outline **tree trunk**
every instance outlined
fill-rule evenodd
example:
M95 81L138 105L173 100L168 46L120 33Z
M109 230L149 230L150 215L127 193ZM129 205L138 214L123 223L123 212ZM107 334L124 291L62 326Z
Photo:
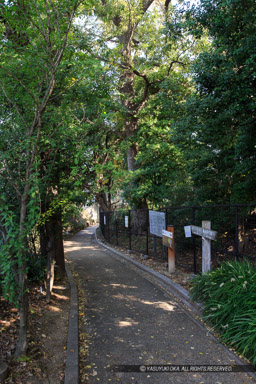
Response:
M48 239L47 250L47 263L46 284L46 302L49 303L50 301L51 294L54 281L54 263L55 259L54 238L55 238L53 224L53 220L46 222L46 230Z
M62 230L63 232L62 223L62 217L61 212L57 212L54 218L54 233L55 235L53 240L55 241L53 243L55 258L57 269L57 274L62 277L65 276L65 259L64 252L63 237Z
M130 138L131 142L128 144L127 153L127 167L128 171L135 171L135 163L137 152L137 147L136 143L132 142L135 140L133 138L138 129L138 119L134 117L126 116L125 126L126 132L126 137L129 142Z
M105 212L107 212L111 210L111 203L108 199L105 192L103 190L95 195L97 203L100 205L101 209Z
M48 240L45 226L40 226L40 248L41 258L43 258L45 262L47 259L47 252L48 254L47 248Z
M24 229L25 224L27 209L28 183L26 182L23 194L21 200L20 213L19 236L20 253L19 257L20 257L19 263L20 263L18 275L19 291L18 297L19 309L20 320L19 327L19 334L16 346L15 352L15 356L18 357L26 354L27 346L27 329L28 307L28 300L26 288L27 288L26 260L26 256L25 254L26 250L26 246L25 227Z
M20 305L19 312L20 317L19 332L18 340L17 342L15 352L15 357L19 357L25 355L27 350L28 343L27 342L27 333L28 311L28 294L27 294L25 286L26 280L23 275L22 279L24 285L19 295L19 307Z
M52 290L54 282L54 262L52 258L52 252L51 250L48 254L47 267L46 287L46 302L49 303L50 301Z

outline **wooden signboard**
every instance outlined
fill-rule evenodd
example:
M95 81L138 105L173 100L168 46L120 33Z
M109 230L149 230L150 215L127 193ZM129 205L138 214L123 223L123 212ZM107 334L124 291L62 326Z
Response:
M173 248L173 233L165 230L162 230L162 241L163 245L169 248Z
M211 229L211 222L209 221L202 221L202 227L195 226L193 225L184 227L185 231L185 236L187 237L191 237L191 233L198 236L202 237L202 272L204 273L210 271L211 267L211 240L215 240L217 236L217 232L212 230ZM189 228L190 226L190 230L189 232Z
M210 240L215 240L217 236L217 232L212 230L207 229L205 228L192 225L191 226L191 232L196 235L203 237Z

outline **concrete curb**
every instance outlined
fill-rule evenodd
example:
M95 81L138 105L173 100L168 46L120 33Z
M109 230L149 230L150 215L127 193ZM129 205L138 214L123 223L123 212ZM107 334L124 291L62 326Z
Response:
M79 384L79 332L78 309L78 300L77 287L74 279L67 263L65 266L67 275L70 285L71 289L70 302L69 323L68 328L68 337L66 355L65 382L63 383L67 384Z
M190 297L189 292L178 284L173 282L171 279L151 269L122 253L106 245L99 240L95 230L95 238L97 243L108 250L112 253L124 259L128 262L134 265L143 271L147 273L156 279L159 285L166 291L172 295L175 296L197 316L201 318L203 314L202 309L203 309L203 305L192 301ZM202 329L221 347L225 350L228 355L235 361L237 365L241 365L245 372L255 380L256 380L256 375L253 370L248 372L247 368L250 366L243 360L238 357L224 345L209 331L192 315L190 314L188 310L184 309L189 317Z

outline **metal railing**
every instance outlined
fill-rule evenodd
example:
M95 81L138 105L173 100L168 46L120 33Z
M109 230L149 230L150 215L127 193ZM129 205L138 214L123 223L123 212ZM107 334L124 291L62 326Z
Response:
M163 208L158 211L165 212L165 217L166 225L174 225L175 229L175 246L176 264L182 270L197 273L201 271L201 238L194 236L191 238L185 238L184 231L184 226L191 225L201 226L202 220L210 220L212 224L212 229L218 231L218 236L216 241L212 241L212 261L213 267L219 266L224 260L230 260L247 258L255 262L256 260L256 204L241 204L206 206L189 206ZM100 227L103 235L108 242L124 248L129 249L162 261L167 261L167 250L162 244L161 238L150 233L149 218L149 210L117 210L108 212L100 212Z

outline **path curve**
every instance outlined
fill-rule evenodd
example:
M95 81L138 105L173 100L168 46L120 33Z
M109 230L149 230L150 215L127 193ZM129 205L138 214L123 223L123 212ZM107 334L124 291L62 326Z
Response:
M135 267L122 260L117 258L109 251L97 244L94 235L95 227L90 227L80 232L65 242L65 252L73 267L79 275L86 297L86 306L84 310L87 319L83 331L90 335L90 343L88 361L89 384L103 383L142 384L177 384L181 383L212 384L231 384L251 383L255 381L244 372L164 372L160 373L152 372L123 372L109 371L110 367L122 365L132 365L136 366L135 370L141 366L154 365L160 366L169 364L186 366L191 365L231 365L235 363L226 351L208 335L206 330L193 321L174 298L166 294L153 283L144 278L141 272Z

